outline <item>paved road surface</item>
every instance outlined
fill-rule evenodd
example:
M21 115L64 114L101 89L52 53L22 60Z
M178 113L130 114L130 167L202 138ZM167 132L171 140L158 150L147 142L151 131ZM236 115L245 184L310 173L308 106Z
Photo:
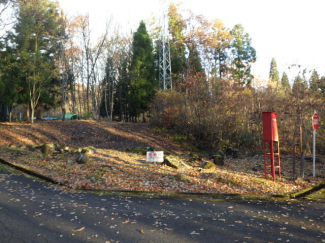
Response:
M255 200L235 200L231 199L210 201L205 199L199 200L162 198L158 199L115 196L103 196L85 193L76 193L70 194L61 192L46 184L21 175L12 175L8 173L0 172L0 242L22 243L53 242L99 242L103 243L114 242L166 242L171 243L182 242L186 243L197 242L286 242L325 242L325 200L317 202L303 201L271 202Z

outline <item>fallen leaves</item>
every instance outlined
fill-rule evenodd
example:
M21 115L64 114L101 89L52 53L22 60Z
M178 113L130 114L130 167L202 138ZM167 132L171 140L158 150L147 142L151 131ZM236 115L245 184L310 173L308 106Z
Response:
M79 227L74 229L73 228L72 232L80 232L86 229L84 228L86 227Z
M90 122L70 122L64 123L58 122L38 123L34 127L22 126L21 130L28 134L36 128L39 136L46 132L50 134L50 139L54 142L61 136L70 137L77 126L89 139L76 141L68 146L78 145L87 146L92 143L93 136L97 136L98 146L103 148L107 145L104 138L100 143L98 139L102 137L108 131L110 135L110 141L124 142L118 150L114 149L96 149L96 153L89 155L90 158L88 164L80 165L70 162L75 160L78 153L67 153L45 158L37 152L27 151L19 156L13 155L5 149L0 149L0 157L10 162L54 179L56 181L75 189L119 190L157 192L181 192L214 193L259 194L275 194L280 195L292 193L318 183L317 178L311 178L311 182L302 180L297 183L291 180L279 179L274 182L270 180L265 180L263 171L251 171L252 165L261 164L262 160L257 158L233 159L227 159L224 166L213 171L200 169L199 165L185 166L187 160L186 155L171 157L181 165L178 170L169 167L156 164L145 163L145 155L122 151L128 146L133 147L149 141L148 137L152 134L147 127L129 124L125 125ZM174 177L179 173L184 174L189 179L179 181ZM284 168L291 168L285 159L281 162ZM174 145L164 141L164 146L172 149ZM153 141L159 141L158 137L154 137ZM126 136L132 133L132 139ZM12 125L10 129L16 127ZM83 140L86 144L81 144Z

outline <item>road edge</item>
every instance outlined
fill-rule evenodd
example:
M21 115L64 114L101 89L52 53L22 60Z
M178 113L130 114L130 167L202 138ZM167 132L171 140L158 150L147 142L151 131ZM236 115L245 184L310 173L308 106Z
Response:
M262 200L271 199L296 199L301 198L309 194L317 191L325 187L325 183L320 183L320 184L313 186L292 194L278 195L272 195L238 194L233 194L211 193L202 193L180 192L158 192L138 191L116 190L104 190L94 189L74 188L78 191L96 193L100 194L128 196L133 195L137 195L142 197L173 198L192 198L196 199L203 198L220 199L248 199L250 198ZM4 164L17 170L45 181L55 185L65 186L71 188L71 187L64 183L58 182L51 178L43 175L36 172L17 165L0 158L0 163Z

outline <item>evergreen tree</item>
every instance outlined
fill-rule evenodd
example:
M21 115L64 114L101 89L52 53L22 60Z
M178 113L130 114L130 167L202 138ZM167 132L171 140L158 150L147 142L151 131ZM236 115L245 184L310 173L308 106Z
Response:
M312 74L309 81L310 89L310 90L315 91L317 91L319 87L320 79L320 78L316 70L313 70Z
M25 80L26 84L25 92L27 92L31 110L32 112L31 117L34 117L34 111L38 103L42 93L46 86L57 74L57 70L55 66L55 57L58 53L58 41L61 37L60 25L63 22L59 15L57 3L50 2L49 0L31 0L27 1L19 1L18 16L18 21L15 27L16 34L15 42L20 60L22 80Z
M246 84L247 86L251 82L254 77L251 73L251 63L254 63L256 60L256 53L255 49L251 45L251 40L248 34L244 32L244 29L242 25L238 24L231 31L233 38L231 45L232 50L234 70L233 77L237 83L242 85Z
M0 104L4 105L8 108L9 112L9 117L4 117L0 120L6 120L8 119L11 123L11 117L12 109L13 105L18 102L20 93L21 93L22 89L20 85L19 70L18 63L15 54L15 50L6 42L4 45L7 51L3 52L0 52L0 71L1 69L0 78Z
M129 108L130 114L136 121L141 113L145 114L146 110L147 112L150 104L155 94L157 86L157 83L155 79L155 71L153 49L152 45L152 41L146 29L145 23L141 20L140 26L134 34L133 39L133 55L130 69L131 73L131 81L129 93Z
M284 71L281 79L281 84L283 89L287 91L291 90L291 89L288 77L286 73Z
M185 47L184 42L184 38L183 33L186 28L186 24L181 14L178 13L177 5L176 7L172 2L169 7L169 13L168 11L169 21L169 31L171 34L170 44L171 66L172 74L172 78L174 81L178 80L181 74L184 70L186 66Z
M299 94L304 92L306 88L304 82L303 78L299 77L301 76L299 74L294 80L293 87L292 85L292 90L294 94Z
M325 78L323 75L319 80L319 85L318 86L320 90L324 95L325 93Z
M279 77L279 73L277 69L277 65L275 60L276 59L272 58L271 63L269 77L270 81L271 79L272 81L277 83L278 86L279 84L280 79Z

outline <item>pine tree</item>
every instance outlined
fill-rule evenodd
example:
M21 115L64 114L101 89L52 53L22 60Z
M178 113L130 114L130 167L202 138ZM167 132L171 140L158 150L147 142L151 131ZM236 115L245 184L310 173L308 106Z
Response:
M185 20L183 19L182 15L178 13L177 5L176 7L172 2L169 7L168 18L169 16L169 32L171 33L170 46L171 63L172 77L173 80L176 81L178 80L181 74L184 70L186 66L185 48L184 41L183 31L185 30L186 26Z
M234 66L234 70L233 77L237 83L242 85L246 84L247 85L251 82L254 77L251 73L251 63L254 63L256 60L256 53L255 49L251 45L251 40L248 34L244 32L244 29L242 25L238 24L231 31L233 38L231 45L232 50L232 54L234 58L233 62Z
M61 37L60 25L62 22L58 12L58 5L47 0L30 0L28 1L19 1L18 16L18 21L15 27L16 35L15 43L20 57L21 72L22 78L26 83L25 88L25 92L27 92L32 113L30 117L34 117L34 111L38 103L42 93L48 83L56 76L57 72L55 65L55 57L58 53L58 41Z
M303 93L306 88L304 82L303 78L299 77L301 76L299 74L294 80L293 87L292 85L292 90L294 94L298 94Z
M11 123L11 118L12 108L14 104L18 102L22 89L20 85L19 68L17 60L16 61L15 50L7 42L4 44L6 51L0 53L0 71L1 69L0 78L0 104L4 105L8 108L9 112L9 117L0 119L3 120L7 120L7 118Z
M275 60L276 59L272 58L271 63L269 77L269 79L273 81L274 83L275 81L278 87L280 79L279 77L279 73L277 69L277 65Z
M316 70L313 70L312 74L309 81L310 89L310 90L314 91L314 92L318 90L320 81L320 78Z
M283 89L287 91L290 91L291 89L288 77L286 73L284 71L281 79L281 84Z
M155 71L153 49L152 45L152 41L146 29L145 23L141 20L140 26L134 34L133 39L133 56L130 69L131 73L131 81L129 93L129 107L130 115L137 120L141 112L144 115L146 111L148 111L151 102L155 94L157 86L157 82L155 78Z

